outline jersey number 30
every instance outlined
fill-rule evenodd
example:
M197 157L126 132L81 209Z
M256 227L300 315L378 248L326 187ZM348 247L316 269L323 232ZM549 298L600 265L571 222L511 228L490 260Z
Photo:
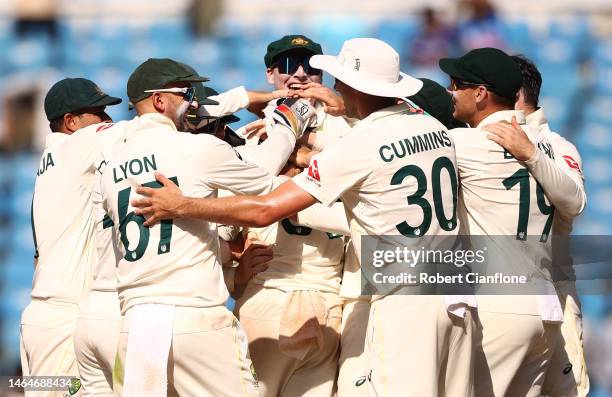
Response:
M456 208L457 204L457 178L455 168L452 162L449 158L443 156L435 160L432 167L431 176L432 189L435 214L441 228L446 231L450 231L456 228L457 224ZM411 195L407 197L408 205L418 205L423 210L423 220L421 224L417 226L413 226L404 221L396 225L397 230L403 235L407 237L420 237L427 233L430 227L432 219L432 207L429 201L423 197L427 191L427 179L423 170L419 167L415 165L408 165L399 169L391 178L391 185L400 185L406 177L410 176L415 177L417 184L417 191ZM450 177L452 194L452 214L450 218L446 218L444 211L444 205L441 187L441 175L442 169L446 169Z
M149 242L150 234L150 228L144 226L145 219L142 215L137 215L133 212L127 213L131 191L131 187L121 190L118 194L118 205L119 227L120 238L125 250L124 259L131 262L140 259L144 254ZM170 245L172 234L172 230L173 220L164 220L160 222L160 238L157 253L158 255L170 252ZM130 222L134 222L137 226L139 231L139 236L138 243L133 250L129 249L130 242L127 236L127 226ZM160 188L163 186L157 181L147 182L141 185L145 187L156 188ZM176 177L168 178L178 185L178 181Z

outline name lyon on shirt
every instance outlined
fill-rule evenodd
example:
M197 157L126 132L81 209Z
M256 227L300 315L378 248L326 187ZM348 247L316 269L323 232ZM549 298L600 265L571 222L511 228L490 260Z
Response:
M136 176L142 174L143 172L147 173L152 171L157 170L155 156L152 154L148 156L145 156L141 159L131 159L126 161L118 167L113 167L113 174L114 182L118 183L128 178L128 175L132 176Z

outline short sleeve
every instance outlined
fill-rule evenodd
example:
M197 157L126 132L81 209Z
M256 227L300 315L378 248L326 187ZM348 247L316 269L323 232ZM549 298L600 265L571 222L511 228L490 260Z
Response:
M328 206L334 203L343 193L362 180L372 171L368 166L369 162L367 158L360 157L358 152L348 150L347 148L352 148L351 144L346 138L329 146L311 159L310 166L301 173L293 178L293 182L301 188L309 193L319 201ZM354 150L359 148L352 147Z

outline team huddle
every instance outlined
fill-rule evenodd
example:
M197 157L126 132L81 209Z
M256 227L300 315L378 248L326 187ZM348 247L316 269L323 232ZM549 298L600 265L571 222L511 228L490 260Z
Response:
M472 288L446 295L432 293L420 283L406 283L386 293L367 293L362 278L373 266L365 255L368 236L396 236L412 241L439 236L447 240L471 236L507 236L519 242L538 236L528 249L512 254L514 260L543 274L550 264L571 274L571 257L552 254L553 239L567 236L586 203L580 157L574 145L550 130L538 99L542 78L532 61L492 48L475 49L459 58L440 59L439 66L450 78L449 88L401 72L398 53L379 39L359 38L346 41L337 56L323 55L321 46L304 35L289 35L269 44L264 60L270 92L249 91L242 86L220 93L203 84L208 80L188 65L171 59L150 59L138 66L127 80L127 96L136 118L113 122L104 109L120 103L87 78L64 78L49 89L44 106L51 129L37 174L32 205L32 225L36 250L32 298L21 318L21 360L24 375L78 377L81 386L68 392L85 396L511 396L587 396L589 386L583 350L580 306L572 278L546 277L542 293L506 295L477 294ZM234 132L229 125L240 120L232 114L245 108L259 118ZM334 90L321 85L324 71L335 78ZM25 395L65 395L66 391L29 392ZM226 306L230 294L236 301L233 314Z

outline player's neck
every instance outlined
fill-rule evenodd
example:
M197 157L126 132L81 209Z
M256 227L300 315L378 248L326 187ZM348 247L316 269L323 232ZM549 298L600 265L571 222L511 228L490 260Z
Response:
M539 109L540 108L529 106L525 106L525 108L520 110L523 110L525 114L525 116L529 116L530 115Z
M373 96L369 96L368 100L361 102L357 108L357 119L363 120L371 114L387 107L395 105L396 101L392 98L377 97Z
M473 119L467 123L471 126L469 127L475 128L486 118L492 114L501 111L514 110L514 109L498 105L490 105L484 109L475 113Z

